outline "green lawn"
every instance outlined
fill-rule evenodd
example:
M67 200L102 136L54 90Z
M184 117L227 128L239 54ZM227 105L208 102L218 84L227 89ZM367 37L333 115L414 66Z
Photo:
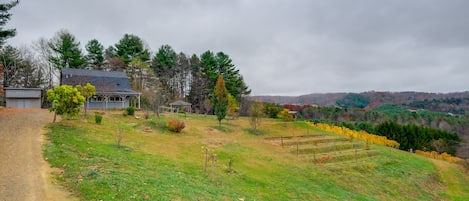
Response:
M118 112L108 112L104 117L102 125L94 124L94 114L75 120L66 120L49 126L48 142L44 147L44 155L52 166L63 170L61 174L55 175L56 179L82 200L323 200L450 200L466 195L463 190L448 194L448 182L432 162L420 156L381 146L371 146L371 149L379 154L359 159L319 164L307 162L291 152L290 148L280 146L265 139L269 137L308 135L325 135L322 131L310 128L304 122L286 123L264 119L260 128L262 135L254 135L249 132L249 119L242 118L222 123L222 129L218 128L216 118L212 116L190 115L186 117L170 115L165 116L161 122L178 117L186 123L186 127L181 134L174 134L159 128L159 120L137 119L131 116L124 116ZM123 134L121 148L117 147L117 136L120 129ZM205 165L206 151L216 159ZM468 184L468 180L461 179L459 184Z

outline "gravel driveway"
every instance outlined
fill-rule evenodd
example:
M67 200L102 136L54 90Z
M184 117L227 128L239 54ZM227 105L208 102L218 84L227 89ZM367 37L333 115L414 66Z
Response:
M44 109L22 109L0 108L0 201L37 201L74 200L62 189L57 185L52 183L52 179L49 177L51 169L43 158L42 153L43 129L46 124L52 122L53 114Z

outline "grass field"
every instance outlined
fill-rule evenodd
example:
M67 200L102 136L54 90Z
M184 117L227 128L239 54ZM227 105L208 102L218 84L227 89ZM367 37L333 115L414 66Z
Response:
M212 116L195 115L181 116L167 115L159 120L154 117L148 120L126 116L117 111L105 113L102 125L94 124L94 114L75 120L66 120L49 126L48 142L44 147L44 156L52 166L61 170L54 177L82 200L459 200L463 200L468 197L469 178L456 165L441 161L433 161L420 156L381 146L373 145L366 151L362 142L355 140L351 142L340 138L335 135L312 128L302 122L286 123L268 119L263 121L260 130L262 134L258 135L251 134L249 120L242 118L223 122L222 128L218 128L216 119ZM164 121L177 118L186 122L186 127L181 134L175 134L160 128ZM317 159L328 155L329 160L318 164ZM306 139L297 136L320 136L322 140L314 138ZM120 132L122 137L121 146L117 147L117 139ZM358 152L364 153L358 158Z

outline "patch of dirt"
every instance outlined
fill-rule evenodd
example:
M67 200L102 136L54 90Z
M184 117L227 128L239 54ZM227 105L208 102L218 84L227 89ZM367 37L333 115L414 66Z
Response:
M44 141L43 135L45 131L43 128L48 123L52 122L53 114L43 109L24 109L0 108L0 179L0 201L38 201L49 200L47 201L79 200L74 198L57 184L53 183L53 179L50 176L53 171L43 157L42 152L42 145Z

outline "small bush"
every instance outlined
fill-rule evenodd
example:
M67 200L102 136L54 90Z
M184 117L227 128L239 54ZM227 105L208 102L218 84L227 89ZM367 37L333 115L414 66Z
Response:
M130 106L126 108L126 114L129 115L134 115L135 112L135 108L131 106Z
M169 121L168 121L167 125L167 129L170 131L174 132L179 133L185 128L185 123L183 121L177 120L171 120Z
M95 114L95 120L96 124L101 124L103 117L101 114Z

